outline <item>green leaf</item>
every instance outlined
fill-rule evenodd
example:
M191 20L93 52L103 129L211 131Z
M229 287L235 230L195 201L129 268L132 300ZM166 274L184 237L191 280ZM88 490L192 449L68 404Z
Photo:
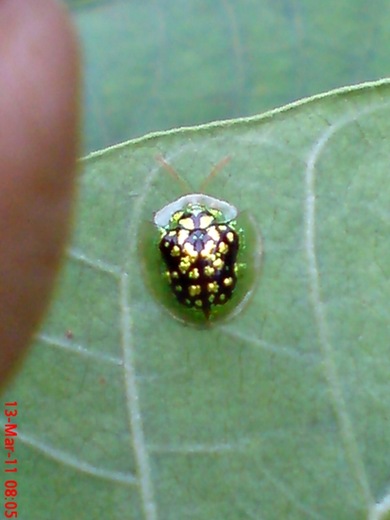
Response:
M76 230L51 312L23 369L5 399L19 402L19 435L16 448L20 469L20 511L31 519L116 518L132 520L181 519L202 520L273 519L386 519L389 514L389 458L389 326L390 294L389 187L390 83L386 81L328 93L258 117L156 134L91 155L83 162ZM230 322L204 331L177 323L160 307L143 283L137 246L138 232L155 211L184 191L154 158L161 153L195 192L215 164L229 154L231 161L210 183L209 192L253 213L263 236L265 257L259 287L246 311ZM385 499L374 512L374 503Z

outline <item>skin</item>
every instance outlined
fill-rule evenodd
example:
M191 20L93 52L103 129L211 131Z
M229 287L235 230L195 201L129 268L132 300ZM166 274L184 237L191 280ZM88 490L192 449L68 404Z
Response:
M25 351L47 307L68 235L74 194L75 164L78 151L79 101L79 62L76 38L68 16L63 7L51 0L1 0L0 5L0 253L0 387L2 388Z

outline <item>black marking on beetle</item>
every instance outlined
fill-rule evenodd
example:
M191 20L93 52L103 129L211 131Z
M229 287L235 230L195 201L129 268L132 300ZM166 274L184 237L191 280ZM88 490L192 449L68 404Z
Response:
M240 245L239 235L235 228L235 220L225 221L223 213L219 210L210 208L198 203L190 203L183 209L174 213L165 228L160 227L161 235L159 247L166 269L165 275L172 288L172 292L180 303L190 308L194 308L202 311L208 320L216 306L223 305L231 299L237 282L237 257Z

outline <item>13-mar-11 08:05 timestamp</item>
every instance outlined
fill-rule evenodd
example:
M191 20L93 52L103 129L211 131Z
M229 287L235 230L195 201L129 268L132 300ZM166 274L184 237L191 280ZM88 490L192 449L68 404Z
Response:
M3 518L18 518L18 503L17 499L18 493L17 487L18 487L16 475L18 471L18 461L16 456L15 443L17 435L17 427L18 403L16 401L4 403L4 414L5 418L4 429L4 472L5 476L4 481L4 509Z

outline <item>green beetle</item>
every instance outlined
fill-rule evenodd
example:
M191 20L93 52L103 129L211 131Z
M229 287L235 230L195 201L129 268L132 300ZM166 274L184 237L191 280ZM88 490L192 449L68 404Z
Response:
M184 322L201 326L208 326L219 320L234 316L244 308L254 291L259 275L262 253L261 237L254 219L246 212L239 213L236 207L226 201L201 193L189 193L164 206L154 214L152 225L144 228L141 234L140 248L143 259L144 273L147 284L158 301L169 311L172 316Z

